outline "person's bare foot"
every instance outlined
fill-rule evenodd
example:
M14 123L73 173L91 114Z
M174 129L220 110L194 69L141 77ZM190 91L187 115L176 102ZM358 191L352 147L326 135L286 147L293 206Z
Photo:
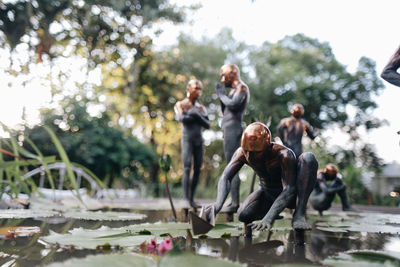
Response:
M296 230L311 230L312 228L306 221L305 217L303 216L294 216L292 222L292 227Z

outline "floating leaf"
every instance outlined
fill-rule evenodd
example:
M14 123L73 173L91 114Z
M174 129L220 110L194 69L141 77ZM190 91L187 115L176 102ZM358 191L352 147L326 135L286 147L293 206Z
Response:
M11 219L30 218L47 217L51 217L59 214L57 211L45 210L22 209L21 209L4 209L6 210L1 210L0 215L0 219L4 219L6 218Z
M127 235L125 231L123 231L109 228L104 226L100 228L95 230L89 230L81 228L76 228L70 231L66 234L60 234L50 231L50 234L46 236L39 238L44 241L51 244L58 244L66 246L73 246L81 248L94 249L107 243L111 246L129 247L133 247L138 246L143 242L149 240L152 236L145 236L139 235L135 236L131 235Z
M67 218L81 219L86 220L116 221L135 220L141 220L146 219L147 215L130 212L126 212L102 211L82 211L77 210L73 211L67 211L63 213L63 216Z
M213 266L224 267L243 266L237 262L233 262L226 260L208 257L207 256L197 255L188 253L177 254L169 253L161 258L159 265L161 267L176 267L199 266Z
M84 258L80 258L70 259L66 261L62 262L58 262L47 265L50 267L69 267L67 266L76 267L81 267L79 266L87 267L110 266L117 267L121 266L144 267L153 267L157 266L156 261L152 258L148 256L137 254L110 254L106 255L91 255Z
M400 253L396 252L390 252L363 250L365 251L352 251L344 253L339 253L339 256L330 257L321 262L325 265L334 266L340 266L373 267L377 267L381 266L390 267L400 266Z

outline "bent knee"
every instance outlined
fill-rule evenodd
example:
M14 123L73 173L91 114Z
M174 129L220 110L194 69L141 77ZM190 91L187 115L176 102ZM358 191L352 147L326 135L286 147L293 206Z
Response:
M314 167L318 169L318 162L315 156L312 152L304 152L299 156L298 161L301 163L303 163L309 166Z
M247 209L242 209L238 211L238 220L241 222L245 223L249 223L253 221L254 221L254 220L246 210Z

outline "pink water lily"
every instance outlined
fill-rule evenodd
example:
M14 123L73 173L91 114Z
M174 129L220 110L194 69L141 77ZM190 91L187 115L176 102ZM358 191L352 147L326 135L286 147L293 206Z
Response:
M167 252L173 248L172 239L170 236L169 238L165 238L162 242L158 247L158 255L162 256L163 255Z
M150 253L155 253L153 254L157 253L157 242L156 238L152 239L151 241L147 246L147 252Z

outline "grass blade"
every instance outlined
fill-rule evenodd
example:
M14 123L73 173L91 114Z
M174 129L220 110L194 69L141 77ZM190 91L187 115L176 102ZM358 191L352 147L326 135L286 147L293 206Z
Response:
M81 201L81 198L74 173L71 167L71 163L68 156L65 151L61 143L55 134L48 126L44 125L44 129L47 131L51 138L60 156L61 160L65 163L67 172L67 176L72 184L74 189L75 189L78 197Z

